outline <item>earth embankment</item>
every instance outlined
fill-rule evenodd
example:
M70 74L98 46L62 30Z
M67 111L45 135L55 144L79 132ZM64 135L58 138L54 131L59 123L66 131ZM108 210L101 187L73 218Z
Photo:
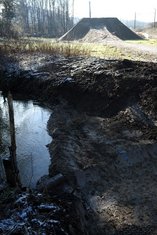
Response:
M100 37L100 33L102 34L101 36L102 42L104 38L107 38L111 40L115 39L128 40L136 40L143 39L131 30L119 20L116 18L82 18L76 25L60 38L60 40L65 40L69 41L78 40L85 40L85 38L87 42L87 36L92 29L95 33L95 38L97 34L97 41L99 41ZM93 38L93 34L92 33L92 38L88 37L88 42L92 42ZM103 39L102 37L103 34Z
M136 62L127 60L118 61L116 60L108 60L92 58L78 58L73 57L69 58L33 55L26 57L20 58L19 56L16 61L10 63L10 67L4 63L1 72L1 79L0 86L3 91L11 90L13 94L22 93L46 101L54 107L52 115L48 123L49 133L53 136L53 141L49 147L53 160L49 170L51 176L59 172L63 174L74 189L74 194L83 201L84 208L83 223L85 234L106 234L110 235L123 234L143 234L152 235L157 233L156 221L157 199L156 200L157 186L156 180L157 154L157 144L156 140L157 130L157 104L156 100L157 82L157 63ZM32 69L29 68L31 63Z

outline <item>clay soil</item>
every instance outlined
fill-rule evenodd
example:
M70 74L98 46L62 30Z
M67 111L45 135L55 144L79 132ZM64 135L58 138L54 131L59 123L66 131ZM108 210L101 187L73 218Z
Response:
M53 139L49 147L50 153L52 157L52 163L49 170L50 177L60 172L65 176L68 182L73 189L73 194L79 199L82 204L79 216L82 228L82 234L101 235L134 235L153 235L157 234L157 157L157 64L150 62L137 62L126 60L121 61L79 57L67 58L35 54L31 55L18 55L15 61L8 59L1 64L1 79L0 86L4 93L10 90L15 95L22 94L45 102L53 108L53 112L48 123L48 130Z

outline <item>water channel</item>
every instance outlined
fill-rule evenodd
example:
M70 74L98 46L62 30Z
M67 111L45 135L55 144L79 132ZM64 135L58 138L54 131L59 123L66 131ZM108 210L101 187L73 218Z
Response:
M48 108L42 107L36 103L33 103L33 101L25 101L13 100L16 135L17 157L17 162L20 173L20 178L23 186L30 187L35 187L37 182L43 175L47 175L50 162L50 158L48 148L45 146L50 143L53 139L48 135L47 128L47 122L52 112ZM1 159L9 157L9 151L8 147L10 146L9 123L8 105L5 101L0 93L0 155ZM4 176L1 168L1 178L5 177Z

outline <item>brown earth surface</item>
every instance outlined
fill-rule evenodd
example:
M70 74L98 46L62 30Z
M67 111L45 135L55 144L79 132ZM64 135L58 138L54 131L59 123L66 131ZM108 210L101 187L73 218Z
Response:
M86 35L81 39L78 41L82 42L99 43L105 43L109 41L117 41L121 39L119 39L108 31L107 28L103 28L105 29L90 29Z
M82 227L84 228L82 234L101 235L107 234L108 235L140 235L153 235L157 234L157 183L156 179L157 175L157 87L157 64L150 62L138 62L126 60L121 61L92 58L73 57L69 58L37 55L22 55L17 57L16 61L4 62L1 66L1 75L0 86L3 91L11 90L13 94L17 95L17 93L25 94L48 103L54 109L48 123L48 130L54 141L49 146L50 153L52 157L52 163L49 170L50 177L61 172L66 178L71 186L74 190L73 194L82 202L83 208L79 214Z
M142 31L141 29L141 33L145 33L143 34L149 37L147 38L157 39L157 24L156 22L155 27L155 29L153 24L153 27L144 28Z

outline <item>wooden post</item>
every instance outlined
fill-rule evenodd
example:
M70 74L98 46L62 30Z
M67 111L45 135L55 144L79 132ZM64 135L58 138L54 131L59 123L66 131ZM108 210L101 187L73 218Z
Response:
M9 148L10 152L10 156L11 166L13 172L12 172L14 177L15 178L10 180L16 185L13 186L17 186L21 187L21 185L19 177L19 171L17 166L16 157L16 144L15 127L14 118L13 101L12 96L10 92L9 91L7 99L8 101L9 120L10 130L11 142L11 146Z

